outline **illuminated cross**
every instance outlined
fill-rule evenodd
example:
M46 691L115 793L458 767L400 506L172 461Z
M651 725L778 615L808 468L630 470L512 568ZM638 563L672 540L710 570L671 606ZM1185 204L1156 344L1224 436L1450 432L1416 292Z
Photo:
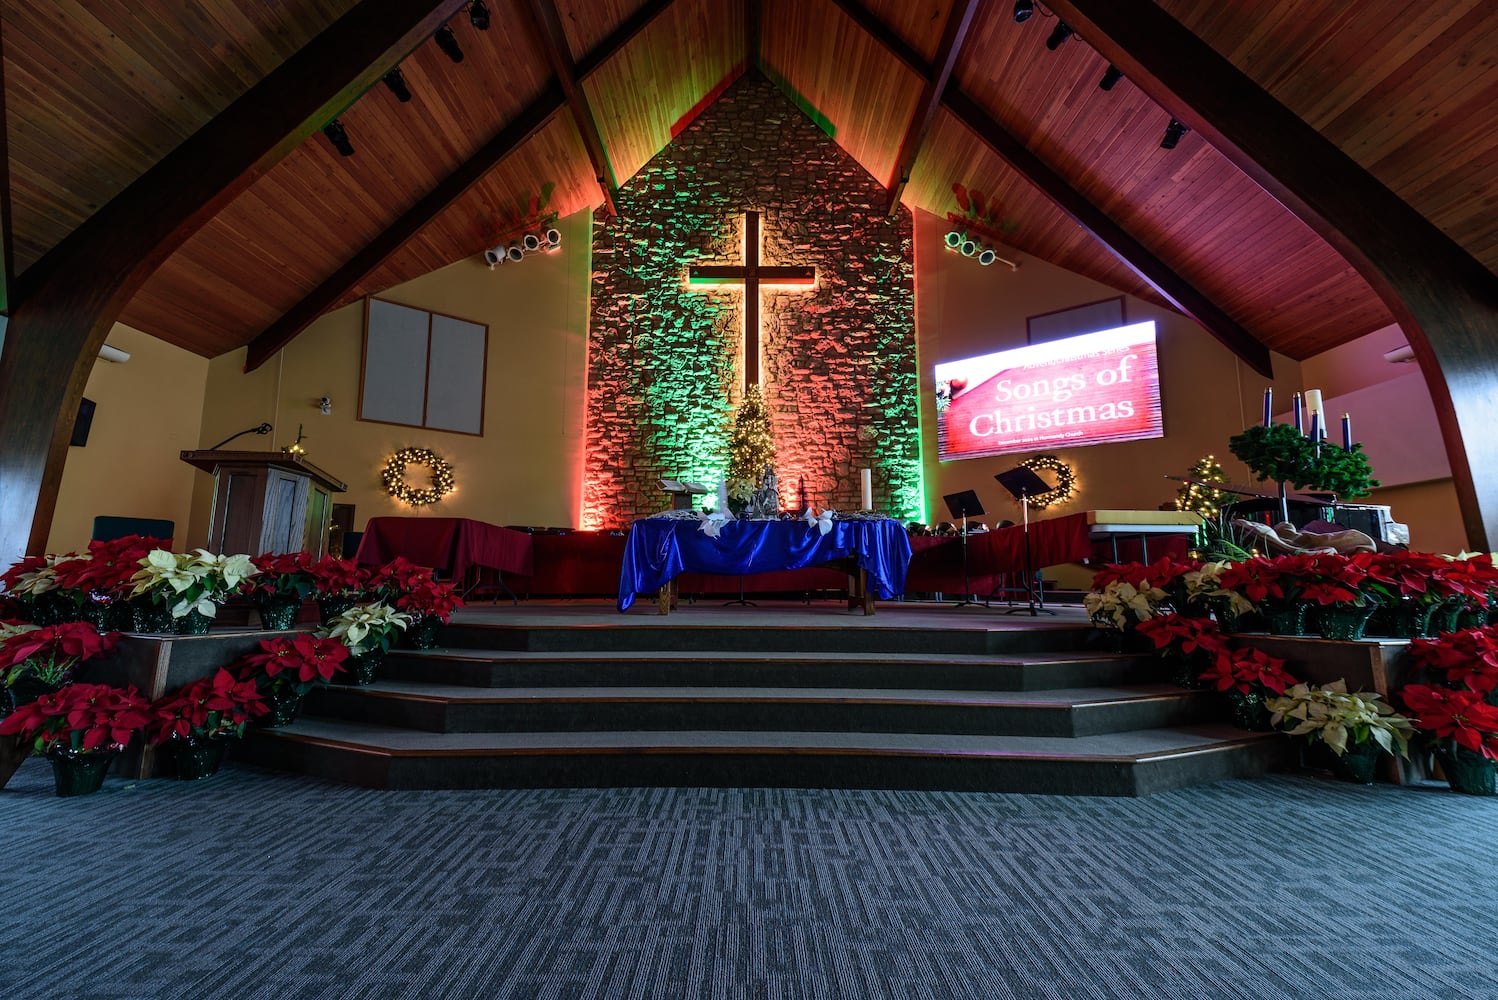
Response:
M816 276L814 267L762 266L760 262L760 213L748 210L745 214L743 265L693 265L689 270L689 281L692 286L744 285L744 389L759 382L760 354L760 289L765 286L806 289L814 288Z

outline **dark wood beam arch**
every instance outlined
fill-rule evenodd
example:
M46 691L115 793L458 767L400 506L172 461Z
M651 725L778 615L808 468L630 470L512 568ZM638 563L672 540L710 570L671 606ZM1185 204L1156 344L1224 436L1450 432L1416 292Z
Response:
M933 72L923 77L923 85L914 114L901 143L888 189L887 214L893 217L899 210L901 198L925 139L941 106L943 96L977 8L977 0L960 0L949 13L936 53Z
M248 348L244 371L254 371L287 345L325 311L337 305L343 297L436 216L463 195L469 188L567 106L560 85L554 84L488 143L297 303L252 340ZM672 0L651 0L575 64L578 80L584 80L604 64L671 6Z
M365 91L462 7L465 0L363 0L125 189L20 276L0 366L0 532L0 563L45 547L77 407L98 350L125 303L172 252L238 194Z
M595 117L585 94L553 0L530 0L530 9L544 51L560 86L588 156L602 195L604 209L610 217L617 215L615 202L618 186L598 129Z
M1338 148L1170 16L1151 3L1116 4L1115 0L1055 0L1049 6L1093 47L1153 99L1190 126L1341 253L1371 285L1394 314L1417 356L1436 408L1459 499L1469 547L1488 552L1498 543L1498 406L1498 386L1492 373L1494 345L1498 343L1498 277Z
M1203 293L1146 248L1120 224L1070 184L952 82L947 84L941 103L988 146L1176 308L1193 319L1254 370L1267 377L1273 377L1269 349ZM925 79L933 79L936 69L885 24L855 0L834 0L836 5L910 69Z

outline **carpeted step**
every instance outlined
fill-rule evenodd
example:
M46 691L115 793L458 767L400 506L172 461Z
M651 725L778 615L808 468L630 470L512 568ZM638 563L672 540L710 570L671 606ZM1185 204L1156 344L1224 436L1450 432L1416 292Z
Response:
M563 687L490 689L383 681L365 688L336 685L313 692L304 709L304 714L441 733L660 730L727 730L943 733L1073 737L1207 721L1223 712L1216 693L1184 690L1168 685L1016 692L789 687Z
M991 655L808 652L760 653L712 653L673 651L639 651L551 653L481 649L446 649L391 652L380 674L393 680L491 688L638 685L661 687L674 686L924 688L963 690L1018 691L1113 685L1158 678L1162 668L1154 657L1134 654L1067 652Z
M1203 725L1072 738L859 733L713 731L572 733L438 734L332 720L304 719L281 730L254 729L234 751L237 759L377 788L611 787L630 786L741 786L935 789L1101 795L1141 795L1194 784L1254 774L1286 764L1293 747L1279 735L1245 733L1223 725Z

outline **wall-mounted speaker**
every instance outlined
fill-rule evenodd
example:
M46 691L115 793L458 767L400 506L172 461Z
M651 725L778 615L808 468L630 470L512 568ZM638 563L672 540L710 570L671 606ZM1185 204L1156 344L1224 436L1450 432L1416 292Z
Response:
M70 441L70 445L80 447L86 446L96 406L95 402L86 398L81 399Z

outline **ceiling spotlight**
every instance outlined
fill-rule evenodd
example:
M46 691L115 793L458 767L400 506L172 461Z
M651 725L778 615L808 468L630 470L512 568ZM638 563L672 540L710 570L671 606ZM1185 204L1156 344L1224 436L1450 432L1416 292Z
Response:
M960 253L964 256L971 257L977 255L979 247L977 243L969 238L965 238L960 247Z
M1172 116L1159 146L1163 149L1172 149L1176 147L1183 135L1189 131L1189 127Z
M496 246L484 250L483 255L485 261L491 270L497 265L503 263L508 259L505 246Z
M382 78L386 86L402 104L408 102L413 98L399 68L394 68Z
M1058 21L1057 26L1052 30L1045 43L1047 48L1053 51L1059 48L1073 33L1073 29L1063 21Z
M453 63L461 63L465 57L451 28L445 25L434 33L434 39L439 48Z
M1105 91L1110 91L1123 76L1122 70L1111 64L1107 68L1099 84L1099 88Z
M513 242L508 245L506 252L509 261L516 262L523 260L525 252L519 243Z
M531 233L527 233L522 238L522 244L526 253L535 252L540 249L541 243L541 239L537 234Z
M555 249L560 247L561 241L561 235L560 231L554 228L548 228L544 234L545 242L548 249Z
M951 250L958 250L961 246L964 240L964 234L957 231L949 231L944 238L946 247Z
M977 254L977 262L982 266L988 266L994 263L997 258L995 251L989 247L985 247Z
M488 29L490 25L490 13L483 0L473 0L469 7L469 16L471 24L475 29L483 31Z
M323 128L323 133L338 152L345 157L354 155L354 151L346 132L339 119L334 119Z
M1034 9L1033 0L1016 0L1013 10L1013 18L1016 24L1021 24L1027 21L1034 13Z

